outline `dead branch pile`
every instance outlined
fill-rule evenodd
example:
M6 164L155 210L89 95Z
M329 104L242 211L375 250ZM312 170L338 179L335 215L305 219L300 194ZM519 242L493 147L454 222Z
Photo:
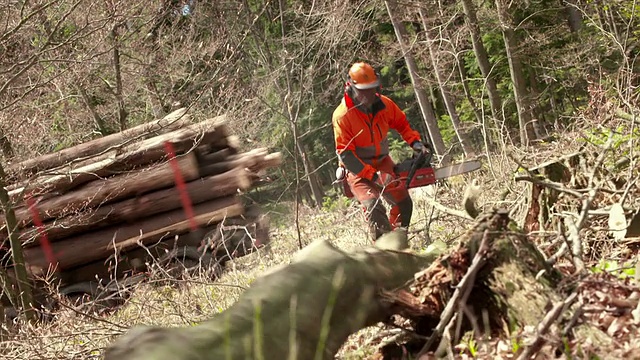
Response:
M584 270L584 261L598 260L604 256L629 256L622 253L611 253L620 250L626 253L627 246L637 242L640 232L640 217L638 212L640 195L640 169L637 165L638 144L632 141L616 138L614 133L610 133L607 141L603 144L586 138L580 140L584 142L578 151L534 165L520 164L527 172L516 176L516 181L525 181L531 183L526 214L523 227L532 235L542 235L548 239L540 244L549 260L554 263L564 256L571 261L573 266L578 272Z

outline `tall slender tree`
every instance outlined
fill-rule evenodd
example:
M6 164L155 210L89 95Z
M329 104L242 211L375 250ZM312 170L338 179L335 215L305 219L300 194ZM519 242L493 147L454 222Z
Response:
M406 35L406 30L401 22L396 15L395 10L396 2L385 1L386 8L397 38L400 49L402 53L408 69L410 78L415 92L418 103L420 108L436 154L442 158L441 161L446 164L450 162L450 158L446 153L446 148L439 129L436 116L433 108L428 98L424 83L418 74L418 68L411 50L407 45L404 39Z
M443 101L450 117L452 125L460 143L462 150L466 156L475 156L475 151L467 135L462 126L459 115L454 103L453 97L439 66L435 49L435 43L430 34L430 27L423 8L419 6L419 14L424 27L424 35L427 41L427 46L432 66L433 71L436 77Z
M482 41L481 33L476 11L473 0L462 0L462 3L465 15L465 20L471 34L471 41L478 66L484 78L491 109L491 113L494 120L496 129L501 129L500 124L505 119L502 115L502 100L497 87L497 81L495 77L495 73L492 69L488 54Z
M505 0L495 0L495 3L500 24L502 30L513 86L514 97L518 114L520 141L521 145L527 146L531 140L534 140L534 136L527 131L528 126L532 120L531 113L529 106L529 96L526 84L519 53L518 40L514 28L509 10Z

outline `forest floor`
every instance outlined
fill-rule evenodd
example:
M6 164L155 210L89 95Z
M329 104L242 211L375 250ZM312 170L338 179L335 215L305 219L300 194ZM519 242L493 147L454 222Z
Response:
M117 310L102 314L87 312L65 305L52 322L35 325L16 324L10 331L6 340L0 344L3 359L100 359L103 350L113 339L135 324L181 326L197 323L229 307L250 284L267 269L288 262L298 249L312 241L327 240L346 251L370 244L359 206L341 196L329 197L321 209L296 204L285 202L273 203L263 206L271 219L270 246L250 255L230 261L219 279L213 281L206 277L197 275L180 280L178 286L163 283L163 279L138 285L130 298ZM591 209L599 209L603 214L591 216L579 233L584 245L581 256L590 275L580 289L581 313L578 320L592 322L601 333L585 337L563 338L560 331L550 331L544 339L547 346L540 349L541 358L613 358L628 357L631 349L638 348L640 316L637 258L633 238L616 241L610 230L611 209L622 200L624 208L637 207L640 194L636 182L628 179L622 187L624 191L602 191L593 196ZM484 209L499 207L508 209L512 218L523 226L530 207L531 182L514 180L514 176L520 173L517 161L529 166L578 150L574 143L540 145L535 154L503 152L484 159L483 170L449 179L446 183L411 190L414 201L414 212L410 235L410 246L418 252L429 246L446 246L463 234L474 221L458 215L463 214L461 199L465 188L475 178L483 188L477 203ZM536 332L536 323L509 337L494 339L467 339L454 345L456 358L515 358ZM388 326L380 324L362 330L352 335L337 355L341 359L381 358L377 352L393 335ZM558 251L561 235L553 229L537 229L538 247L549 257ZM579 212L583 199L560 199L565 211ZM563 256L555 265L569 275L575 265L570 256ZM586 168L585 178L595 178L588 173L598 163L596 158L593 166ZM602 190L608 183L604 180L597 187ZM637 166L628 173L637 177ZM587 151L597 156L599 152Z

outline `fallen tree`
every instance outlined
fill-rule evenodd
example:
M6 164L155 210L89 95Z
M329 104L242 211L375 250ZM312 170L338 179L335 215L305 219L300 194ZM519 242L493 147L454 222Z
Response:
M105 359L238 359L252 358L293 359L332 358L349 334L365 326L374 324L385 318L384 304L376 301L378 291L382 288L391 289L402 286L415 272L429 264L434 257L423 257L395 250L406 247L406 233L403 242L397 235L382 239L377 249L365 249L352 254L346 254L326 242L313 243L299 253L290 265L276 269L256 280L234 305L226 311L197 326L175 329L155 327L139 327L119 340L107 351Z
M220 358L240 358L259 356L264 346L268 346L268 358L287 358L295 350L299 358L312 358L317 350L322 352L321 358L331 359L350 333L383 320L394 314L406 315L415 322L416 331L434 328L456 284L464 274L476 254L486 258L482 273L476 274L476 284L487 284L475 291L483 291L486 302L476 304L517 323L531 323L544 316L544 304L551 298L552 272L537 254L535 247L527 246L525 237L518 233L511 234L509 217L502 213L494 213L482 218L461 242L460 248L436 260L434 253L424 256L390 250L399 246L378 245L387 250L366 249L352 254L346 254L324 243L317 243L302 251L293 264L275 271L259 280L227 311L198 326L182 329L138 328L116 343L107 353L107 359L194 359L219 354ZM517 302L528 297L519 291L534 290L531 295L540 299L531 303L540 305L525 313L514 311L524 305ZM541 278L547 280L539 285L534 275L541 269L549 270ZM255 318L261 318L260 331L256 337ZM398 290L413 279L417 273L413 286ZM296 335L293 342L289 334L293 331ZM505 293L503 288L517 288ZM234 340L225 345L225 338ZM514 282L514 276L522 277ZM461 291L469 295L466 288ZM289 328L293 321L295 328Z
M452 250L442 254L428 253L420 255L398 250L406 248L406 237L397 231L385 236L377 246L347 254L324 242L314 243L297 254L292 263L275 269L257 280L229 309L196 326L170 328L139 326L115 341L106 351L106 359L144 360L148 359L255 358L273 359L296 358L332 359L350 333L382 321L402 329L406 339L383 347L381 358L390 358L406 352L416 357L450 350L465 332L472 330L477 337L507 335L520 345L512 353L526 360L539 351L548 339L544 334L561 331L566 340L550 344L550 351L566 351L584 355L579 348L563 348L569 344L575 344L574 335L580 333L592 344L600 340L603 331L575 320L582 314L577 309L586 297L577 295L581 285L570 281L548 264L527 235L518 228L505 211L492 211L482 215ZM527 332L520 329L535 329Z

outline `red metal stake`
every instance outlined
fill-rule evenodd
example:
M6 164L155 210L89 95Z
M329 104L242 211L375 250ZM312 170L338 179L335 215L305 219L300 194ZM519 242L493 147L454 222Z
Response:
M26 198L27 205L31 214L32 220L38 229L39 239L40 246L44 253L51 267L52 266L57 266L57 260L50 242L47 235L44 225L40 217L39 212L37 209L35 201L29 193Z
M198 226L196 222L193 207L189 195L188 195L185 182L177 162L172 142L166 141L164 143L165 151L169 158L169 162L172 168L174 175L175 179L176 187L180 195L181 201L187 218L190 224L191 229L194 231L198 229Z

